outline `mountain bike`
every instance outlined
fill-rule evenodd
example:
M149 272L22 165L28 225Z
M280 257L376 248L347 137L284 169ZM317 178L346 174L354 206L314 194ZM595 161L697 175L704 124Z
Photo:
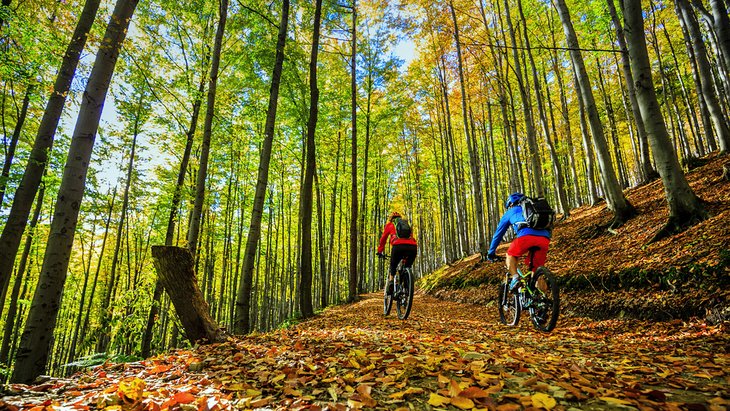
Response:
M404 258L399 263L397 267L396 273L393 277L392 286L393 293L388 295L388 282L387 280L384 289L384 316L389 315L394 300L396 302L396 306L398 318L402 320L407 319L411 311L414 291L413 277L410 268L405 267L406 259ZM384 260L392 258L388 255L381 255L380 258Z
M559 288L555 277L544 265L534 270L533 263L534 254L537 248L528 249L529 271L525 273L518 267L519 282L516 288L509 288L511 276L508 270L505 275L505 280L500 287L498 308L501 322L512 327L518 325L522 310L527 309L535 329L545 332L553 330L557 322L560 309L560 303Z

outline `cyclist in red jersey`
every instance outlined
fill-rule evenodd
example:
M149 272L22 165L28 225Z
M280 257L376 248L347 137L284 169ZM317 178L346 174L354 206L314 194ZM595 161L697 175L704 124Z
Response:
M392 294L393 275L395 275L398 264L401 260L406 259L405 267L411 267L417 255L417 242L407 221L397 212L392 212L384 228L377 250L377 255L382 257L386 242L389 239L391 246L391 251L390 268L388 284L388 294Z

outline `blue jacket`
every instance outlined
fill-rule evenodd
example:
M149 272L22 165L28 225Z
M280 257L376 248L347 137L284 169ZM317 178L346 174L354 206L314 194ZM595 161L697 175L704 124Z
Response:
M550 238L551 234L550 230L539 230L528 227L519 228L518 223L525 222L521 206L517 205L508 209L504 214L501 219L493 236L489 250L487 255L493 255L501 241L503 236L511 225L517 234L516 237L521 237L527 235L532 235Z

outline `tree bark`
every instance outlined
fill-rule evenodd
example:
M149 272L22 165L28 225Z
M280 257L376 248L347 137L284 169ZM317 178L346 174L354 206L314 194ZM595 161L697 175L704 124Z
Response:
M31 95L36 88L32 84L27 87L20 112L19 113L14 129L6 154L2 170L0 173L0 210L2 207L3 201L6 190L7 184L9 178L10 170L19 138L26 118Z
M639 103L654 156L658 170L663 182L670 212L669 222L654 238L661 238L697 221L705 219L707 215L701 203L688 184L683 173L675 151L671 143L661 111L656 96L652 78L651 66L646 45L641 2L625 1L624 17L632 70L636 83L637 99Z
M483 198L478 160L478 155L476 151L476 142L474 136L470 131L469 122L469 115L467 107L467 103L466 80L464 74L458 23L452 0L449 4L454 26L454 36L457 52L459 79L461 90L462 113L464 125L465 138L467 143L469 158L470 169L472 178L472 191L476 217L477 233L479 251L483 257L487 255L487 249L486 235L484 223Z
M519 88L525 122L525 130L528 147L528 151L531 167L530 173L536 196L544 196L544 190L542 180L542 168L540 155L536 140L536 134L531 104L530 105L531 98L527 90L521 69L522 65L519 55L515 32L512 23L509 10L510 8L507 0L503 1L505 6L505 11L504 11L511 40L514 63L513 65Z
M283 65L289 14L290 0L283 0L282 12L277 41L275 59L270 90L269 101L264 129L265 134L260 154L257 183L254 198L248 236L244 253L244 260L236 298L236 310L233 331L238 334L250 333L249 315L250 311L252 282L254 264L261 232L261 225L264 205L268 183L271 154L275 129L279 90Z
M227 336L210 315L208 303L205 302L197 281L194 269L194 258L188 249L171 246L151 246L154 265L161 283L168 294L174 306L187 337L193 344L222 342L226 340Z
M4 228L0 237L0 288L6 289L12 271L16 256L38 188L41 182L48 156L52 148L56 129L83 49L100 4L100 0L87 0L82 11L70 42L66 50L50 96L40 123L22 179L14 195L13 202Z
M220 0L220 17L214 42L207 98L206 113L204 124L203 138L196 181L196 195L191 218L188 230L187 243L187 247L195 257L197 247L204 203L205 197L208 162L212 135L212 128L213 118L215 114L215 101L220 62L222 44L225 30L228 8L228 0Z
M106 30L101 47L98 52L87 84L74 131L57 199L46 250L37 288L34 295L25 329L22 336L12 379L13 382L29 383L45 371L52 344L52 339L67 273L80 206L84 192L89 162L105 99L120 50L125 38L130 21L138 0L118 0Z
M29 227L29 232L26 237L24 248L22 253L13 288L11 292L9 308L4 320L5 320L2 343L0 346L0 363L9 366L9 357L11 341L15 324L15 319L18 312L18 302L20 295L21 286L25 281L27 263L30 253L36 226L40 216L45 192L45 187L43 184L38 192L38 196Z
M357 256L358 224L358 206L357 183L357 83L356 68L357 46L357 1L353 0L352 11L352 36L351 59L351 127L352 131L351 148L351 193L350 238L350 260L347 302L354 302L357 297L358 275ZM319 26L315 27L317 38L319 35ZM312 152L312 164L314 164L314 157ZM315 52L313 48L313 57L316 57ZM312 140L312 150L314 150L314 145ZM312 104L315 105L313 93L313 100ZM313 85L316 89L316 81ZM315 132L312 128L311 133ZM318 45L318 37L316 40ZM314 120L316 125L316 117Z
M112 259L111 267L107 278L107 282L103 300L101 306L100 321L102 333L97 341L96 352L106 352L110 340L110 329L109 324L112 318L111 303L118 276L116 276L123 236L123 231L126 219L127 211L129 204L129 194L133 176L137 137L138 135L139 117L135 122L131 149L123 195L121 214L117 226L115 246Z
M644 183L650 180L655 174L655 170L653 170L650 157L646 132L636 97L636 93L633 76L631 71L624 31L623 27L618 17L613 0L606 0L611 18L615 28L618 43L621 51L622 73L626 82L629 99L631 106L631 110L637 129L640 156L639 171L640 183Z
M730 18L728 15L728 10L725 4L724 0L710 0L710 4L714 21L715 32L718 39L717 43L721 53L720 57L724 60L726 68L730 69Z
M301 315L306 318L314 315L312 300L312 221L313 201L312 197L314 172L316 168L315 135L318 116L318 108L319 92L317 82L317 67L322 7L322 0L316 0L313 35L309 67L310 104L306 138L306 156L304 178L302 188L301 225L302 241L300 259L300 282L299 291ZM354 298L353 293L357 291L356 270L354 282L351 273L358 267L351 261L350 271L351 275L349 285L350 297ZM350 253L356 253L356 231L351 236ZM357 224L357 213L353 211L352 217ZM357 201L356 194L352 200L355 205ZM356 190L356 183L353 189Z
M713 80L711 67L707 57L707 52L700 29L699 24L693 11L687 0L676 0L676 5L680 12L686 25L696 59L698 72L704 97L709 111L714 130L719 142L721 152L727 152L730 148L730 128L729 128L718 99L718 96L713 87Z
M565 0L556 0L554 4L558 10L560 16L577 79L582 94L582 98L588 117L594 146L597 156L608 205L615 215L611 227L617 227L621 225L634 215L636 211L624 195L618 183L615 171L611 161L607 143L594 98L592 89L580 48Z

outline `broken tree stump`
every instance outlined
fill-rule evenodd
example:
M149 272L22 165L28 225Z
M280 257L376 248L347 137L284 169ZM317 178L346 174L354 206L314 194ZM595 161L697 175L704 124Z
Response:
M193 343L208 343L221 342L227 340L227 334L210 315L209 308L197 283L194 267L194 260L192 254L185 248L170 246L151 246L151 252L155 268L161 283L168 294L184 329L187 338Z
M723 165L723 171L722 178L727 181L730 181L730 163L727 163Z

